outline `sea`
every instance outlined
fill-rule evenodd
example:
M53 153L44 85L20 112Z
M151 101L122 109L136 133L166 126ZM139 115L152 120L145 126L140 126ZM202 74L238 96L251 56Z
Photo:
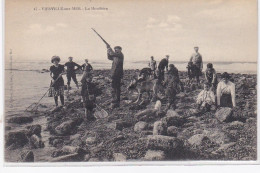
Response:
M5 68L4 73L5 79L4 84L5 98L5 116L10 116L19 114L22 112L30 105L37 102L46 92L50 84L50 73L41 73L42 69L48 69L52 65L50 62L42 61L12 61L12 63L8 62L5 63ZM212 62L214 67L217 72L223 72L247 74L257 74L257 62ZM124 61L124 69L141 69L148 66L148 61L144 61L130 62ZM111 69L111 61L105 62L90 62L94 69ZM169 62L174 64L181 71L186 71L187 62ZM46 105L50 105L54 106L54 102L52 98L46 96L41 100L41 104ZM204 71L205 69L208 62L204 62ZM75 89L75 84L72 82L71 86ZM65 84L67 81L64 75ZM82 63L75 62L81 65ZM78 80L81 78L78 76Z

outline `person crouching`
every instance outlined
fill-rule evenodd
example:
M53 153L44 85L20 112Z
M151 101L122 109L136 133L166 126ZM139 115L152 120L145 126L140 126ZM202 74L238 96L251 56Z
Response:
M95 85L91 82L91 78L86 78L86 80L82 81L82 87L81 94L83 102L83 106L85 109L85 118L90 121L93 120L95 120L94 113L94 108L96 107L95 102L96 100L94 92Z
M197 101L197 108L201 111L206 112L210 111L211 107L215 106L215 97L214 92L210 90L210 84L206 82L204 84L204 90L201 91L198 96Z

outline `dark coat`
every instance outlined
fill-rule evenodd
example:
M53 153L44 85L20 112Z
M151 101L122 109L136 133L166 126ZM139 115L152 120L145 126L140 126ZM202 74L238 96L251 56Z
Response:
M121 52L119 53L114 52L110 47L108 50L107 56L108 54L108 59L113 61L112 65L111 72L112 79L118 78L122 78L123 76L123 68L124 56Z
M160 62L158 66L159 71L160 70L164 70L165 67L168 71L168 60L165 58L163 58Z

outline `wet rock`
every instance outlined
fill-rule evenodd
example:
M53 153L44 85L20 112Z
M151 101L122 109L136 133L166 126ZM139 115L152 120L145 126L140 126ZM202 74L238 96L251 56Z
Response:
M167 129L167 134L168 136L172 136L177 137L178 132L178 128L174 126L169 126Z
M24 151L21 153L21 162L34 162L34 155L32 151L28 150Z
M152 150L172 151L174 150L181 149L183 145L183 142L179 139L175 137L172 137L160 135L149 135L147 138L147 147Z
M64 122L59 125L55 128L55 132L60 135L69 135L75 127L81 124L83 120L79 118L78 119L70 120Z
M153 131L153 135L165 135L167 132L167 127L166 123L165 123L162 121L156 121L154 124Z
M222 107L224 108L219 109L216 113L215 115L217 119L221 122L227 122L231 119L232 113L232 109L227 107Z
M41 125L37 124L38 125L33 125L25 127L28 129L28 133L27 134L28 136L32 136L34 134L40 137L41 135Z
M199 115L199 111L196 109L189 109L188 112L189 116L198 116Z
M29 123L33 122L33 118L28 116L19 116L15 117L11 117L8 121L8 123L12 123L21 124Z
M29 141L31 148L35 149L40 148L44 148L44 144L42 140L36 135L35 134L31 136L29 140Z
M12 145L13 145L12 149L22 147L27 144L29 140L28 139L26 135L27 132L25 131L18 131L14 132L9 132L5 138L5 146L8 147Z
M138 118L138 120L144 116L151 117L156 117L156 114L158 110L154 109L147 109L145 110L144 110L140 112L138 112L138 113L134 115L137 120Z
M134 127L134 131L136 132L140 132L147 129L148 125L146 122L140 121L136 123Z
M58 112L60 112L61 111L63 107L59 106L54 108L51 110L51 112L52 114Z
M165 160L165 155L164 151L158 150L148 150L145 155L144 158L144 160L149 161L160 161Z
M224 151L233 146L237 143L235 142L230 142L232 143L222 144L216 152L219 152Z
M113 155L114 161L126 161L127 158L124 154L120 153L114 153Z
M188 139L188 143L191 145L198 146L202 145L203 140L205 140L209 138L203 134L197 134L195 135L194 135Z
M250 118L246 120L246 124L247 123L249 124L256 123L256 119L254 118Z

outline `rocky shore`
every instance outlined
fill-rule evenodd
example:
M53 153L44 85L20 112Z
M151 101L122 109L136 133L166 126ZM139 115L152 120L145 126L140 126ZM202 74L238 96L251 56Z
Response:
M94 121L84 121L84 110L80 98L80 92L75 90L68 95L66 99L65 108L54 109L52 106L40 105L38 111L23 113L6 118L5 131L5 161L10 162L76 162L121 161L169 161L173 160L177 161L184 160L256 160L257 154L257 92L256 88L257 76L244 74L231 74L232 79L236 85L236 96L237 108L233 110L226 108L219 110L215 110L202 114L195 110L196 97L203 87L198 85L185 86L185 92L177 94L177 109L165 111L166 100L162 99L162 111L152 111L155 103L147 101L144 93L144 102L140 105L131 103L132 95L130 95L126 88L133 76L138 73L138 70L125 70L122 89L122 99L120 108L110 109L109 106L111 99L111 81L109 77L109 70L95 70L93 82L96 86L97 104L108 112L108 117L97 119ZM180 72L180 79L185 83L187 72ZM144 114L139 113L148 108L152 108L150 112Z

